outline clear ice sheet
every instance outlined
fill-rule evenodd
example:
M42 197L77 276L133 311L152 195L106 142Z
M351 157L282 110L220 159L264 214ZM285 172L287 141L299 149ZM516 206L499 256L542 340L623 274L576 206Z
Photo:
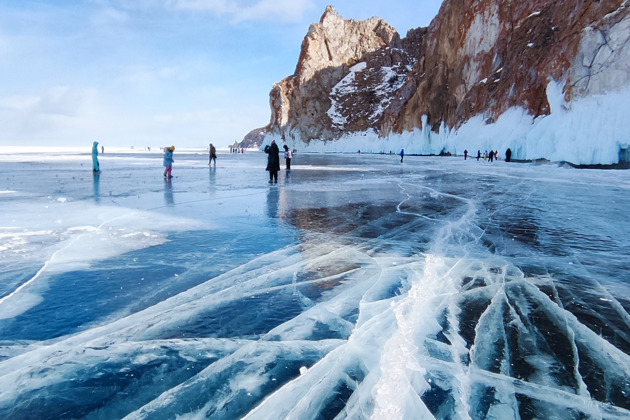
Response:
M556 166L408 156L403 164L390 155L295 155L290 174L282 170L278 185L268 185L264 153L220 154L217 167L207 167L206 154L175 154L174 180L164 181L159 153L101 154L102 174L91 174L89 154L0 155L0 417L8 419L38 418L221 419L466 418L630 419L630 258L630 172L624 171L578 170Z

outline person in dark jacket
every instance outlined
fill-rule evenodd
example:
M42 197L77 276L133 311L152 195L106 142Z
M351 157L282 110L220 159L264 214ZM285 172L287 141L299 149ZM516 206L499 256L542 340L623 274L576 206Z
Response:
M510 162L511 160L511 158L512 152L510 148L508 148L505 153L506 158L506 162Z
M266 146L264 150L268 155L268 160L266 170L269 171L270 176L269 183L277 183L278 175L278 171L280 170L279 149L275 141L272 141L271 145Z
M216 150L215 146L211 143L209 145L209 161L208 165L210 165L213 161L214 163L215 167L216 165L216 160L217 156L216 154Z

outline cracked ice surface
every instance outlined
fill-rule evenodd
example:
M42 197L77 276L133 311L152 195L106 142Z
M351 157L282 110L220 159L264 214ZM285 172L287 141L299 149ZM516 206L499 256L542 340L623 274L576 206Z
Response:
M0 228L0 414L1 418L259 419L376 418L502 418L622 419L630 417L630 315L627 250L630 246L630 173L626 171L575 170L555 166L407 156L403 165L395 155L295 155L290 175L283 170L277 187L266 184L265 155L253 152L242 155L219 155L217 169L207 167L205 154L176 154L173 181L163 182L160 154L101 155L102 174L89 173L89 155L0 156L0 207L4 216Z

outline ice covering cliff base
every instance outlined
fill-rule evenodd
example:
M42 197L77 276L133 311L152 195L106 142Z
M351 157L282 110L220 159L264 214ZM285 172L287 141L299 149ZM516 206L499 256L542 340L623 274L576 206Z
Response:
M512 108L500 116L496 122L487 124L482 114L472 118L455 131L442 125L437 133L427 128L391 135L387 139L380 138L376 132L350 133L341 139L334 141L293 142L301 151L318 152L334 152L397 153L403 148L407 154L431 155L446 152L462 155L465 149L474 156L478 150L497 150L503 159L506 148L511 148L513 159L527 160L546 159L556 162L564 161L579 165L614 164L628 160L627 151L630 147L630 109L630 87L613 93L591 96L568 103L564 101L561 84L551 81L547 88L547 96L552 109L550 115L534 118L522 108ZM270 143L274 136L269 134L264 144Z

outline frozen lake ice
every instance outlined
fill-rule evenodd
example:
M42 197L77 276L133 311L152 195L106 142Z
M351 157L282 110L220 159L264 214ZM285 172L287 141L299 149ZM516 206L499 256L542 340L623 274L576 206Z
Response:
M165 182L160 152L107 153L100 156L102 174L92 175L89 153L0 154L0 417L4 419L46 418L213 419L363 419L471 418L630 419L630 171L581 170L557 166L409 156L369 155L295 155L290 174L282 169L278 185L268 185L264 153L219 154L217 168L207 166L207 154L175 151L174 178Z

